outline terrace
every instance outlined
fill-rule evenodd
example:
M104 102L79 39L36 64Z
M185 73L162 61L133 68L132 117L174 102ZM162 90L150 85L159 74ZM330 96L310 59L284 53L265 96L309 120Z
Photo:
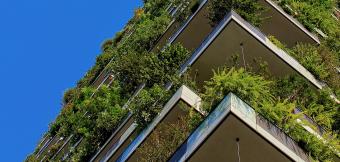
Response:
M200 105L201 99L196 94L186 87L182 86L172 97L166 104L162 110L156 118L140 133L138 135L124 151L119 157L115 157L110 159L109 161L138 161L141 155L137 154L136 150L141 144L150 140L148 137L152 132L157 131L157 126L161 123L169 124L174 123L179 120L180 116L187 116L189 111L185 111L185 107L178 103L183 102L189 106L194 108L197 112L204 113L200 109Z
M182 67L181 74L185 72L190 67L193 78L195 78L199 86L202 86L204 82L210 79L213 74L212 70L223 66L233 65L230 61L233 56L239 55L238 65L246 67L250 66L256 68L257 64L254 60L260 59L268 64L268 69L271 74L278 77L296 73L301 75L316 87L320 89L324 86L312 74L284 51L275 46L266 36L250 24L241 18L238 14L233 11L231 11L220 23L208 37L204 41L199 48L198 47L191 57Z
M238 161L242 158L242 161L275 161L279 162L294 161L310 161L308 155L299 147L297 143L293 140L277 127L258 114L248 105L232 93L229 93L223 100L210 114L173 155L169 161Z

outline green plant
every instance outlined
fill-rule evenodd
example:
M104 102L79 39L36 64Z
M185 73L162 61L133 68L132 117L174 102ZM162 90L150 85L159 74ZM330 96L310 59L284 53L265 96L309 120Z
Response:
M335 132L324 130L323 139L321 140L316 136L305 130L300 124L311 126L308 121L303 120L301 114L292 114L297 105L306 105L304 111L309 115L313 115L313 118L324 125L329 127L329 125L334 118L334 113L337 113L338 107L329 98L329 93L315 93L315 90L308 89L308 83L304 82L299 78L291 78L274 81L269 81L258 75L248 72L243 69L225 68L222 70L218 70L210 80L206 82L205 91L203 95L203 101L205 101L205 108L208 109L217 105L212 103L218 102L223 99L221 98L231 92L232 92L251 105L255 110L257 112L270 121L274 123L282 129L294 139L300 143L301 147L305 148L316 160L327 161L332 160L332 156L338 152L335 150L339 148L339 140L338 140ZM303 122L297 122L298 118ZM317 108L312 107L312 105L317 106Z
M84 77L77 82L77 88L80 88L90 86L96 78L113 57L117 57L115 56L118 55L117 50L112 48L106 48L104 52L96 58L96 64L86 73Z
M319 53L316 47L308 44L298 44L298 45L294 47L290 53L293 57L297 58L302 65L314 74L315 74L317 78L323 80L326 78L330 75L325 66L326 66L322 59L319 55Z
M246 20L253 24L253 25L258 26L260 25L263 19L260 15L264 10L265 8L257 1L259 0L212 0L210 3L209 8L209 12L208 16L211 22L211 26L216 26L223 18L224 16L232 10L234 10L241 16Z
M336 56L323 45L316 47L312 45L298 43L293 49L289 50L289 54L296 58L304 67L312 73L319 79L325 82L332 88L336 90L340 88L340 84L338 81L340 77L336 68L340 65L338 59L337 61Z
M205 103L206 108L213 107L217 105L212 103L220 101L222 97L226 95L230 92L233 92L243 100L247 102L254 108L256 112L260 114L270 121L274 123L282 129L302 145L300 146L306 149L315 159L323 161L332 160L332 155L337 153L335 150L339 148L339 141L337 138L336 133L325 130L322 140L304 129L300 124L311 126L309 123L302 118L301 114L293 114L292 112L297 106L306 105L304 108L304 112L313 117L317 122L329 127L330 124L334 118L334 113L338 113L338 107L333 101L329 99L329 93L316 93L316 90L309 89L308 83L304 80L295 76L281 79L277 79L274 81L269 81L258 75L248 72L243 69L227 68L215 72L213 77L206 83L204 95L202 100L208 103ZM302 120L302 122L298 122L297 119ZM312 107L313 105L317 107Z
M224 96L230 92L232 92L244 100L252 105L256 105L264 99L271 101L273 97L270 92L270 88L269 85L273 82L265 80L263 77L251 73L246 71L243 68L237 69L233 67L229 69L227 68L218 69L217 71L214 71L214 75L210 80L205 83L205 90L203 96L205 103L205 109L209 111L211 107L215 107L215 106Z
M126 54L121 56L109 66L116 74L117 79L121 81L125 92L131 92L126 95L129 96L136 88L136 87L145 82L147 87L150 87L156 84L162 85L174 79L175 73L176 75L180 66L189 55L189 51L179 44L175 44L167 47L162 51L158 53L151 53L147 52L141 53L136 52L133 50L128 50Z
M154 53L148 52L152 49L159 38L167 28L171 20L164 8L171 2L162 0L151 0L146 2L144 8L138 8L135 12L134 16L122 31L117 33L115 37L103 43L102 50L102 54L97 57L96 63L77 84L77 87L66 92L63 99L63 108L55 121L50 125L49 134L52 136L57 135L66 137L72 134L75 138L71 140L74 145L74 139L85 138L83 143L72 155L74 160L79 161L87 160L92 153L99 148L112 132L128 111L122 110L121 106L140 83L146 83L149 89L148 93L160 103L155 107L160 107L165 101L157 97L157 90L155 84L163 85L172 80L180 66L178 63L184 61L189 54L187 50L179 45L170 46L161 51ZM115 73L115 82L109 87L103 86L96 91L91 85L99 74L110 61L113 63L108 67L114 67L105 70L113 70ZM181 0L170 1L177 6ZM167 93L162 92L161 96Z
M178 103L180 109L185 112L185 115L178 116L178 120L171 122L172 123L167 122L163 122L158 125L153 131L148 138L137 150L137 151L141 158L137 161L166 161L176 150L180 145L199 124L203 120L202 115L182 101Z
M188 119L185 118L187 117L182 117L176 122L171 124L165 123L161 123L151 134L148 138L149 138L146 142L141 145L137 150L137 152L141 155L138 161L148 162L153 161L167 161L168 158L176 149L186 138L189 134L190 133L190 129L188 126Z
M133 33L124 43L122 48L124 49L128 48L137 52L142 52L150 50L156 42L166 29L171 20L168 14L164 13L157 17L153 17L155 15L143 14L140 19L142 19L135 25L135 29Z
M320 125L327 129L332 130L332 128L335 123L336 119L336 115L338 112L338 107L336 102L332 99L331 99L329 95L330 93L327 89L323 90L319 90L313 89L311 85L305 79L300 76L296 75L293 75L281 78L275 79L275 87L272 93L280 98L284 98L289 100L291 102L296 102L297 106L304 111L304 113L311 117L313 119ZM337 128L333 130L338 130Z
M339 67L340 63L336 56L336 54L326 46L323 44L316 46L315 45L299 43L291 49L288 48L274 37L270 35L269 39L277 46L287 52L296 59L308 70L320 80L326 83L332 90L337 96L340 88L340 83L337 81L340 80L340 75L338 75L337 67Z
M170 4L168 0L143 0L144 2L144 6L145 12L146 12L152 15L159 16L164 10L168 3L169 4Z
M336 0L297 0L299 1L293 0L281 0L279 4L289 13L298 19L305 27L311 31L316 31L317 28L324 32L327 36L322 43L328 47L330 51L333 51L337 60L339 60L340 48L340 23L335 19L332 16L333 11L336 6Z
M301 0L297 1L293 0L283 0L279 3L288 11L289 11L286 6L290 6L290 8L296 12L295 17L310 30L312 31L316 28L320 28L323 31L330 35L334 35L335 33L339 32L339 24L331 15L335 6L335 0Z
M164 103L169 96L168 92L164 89L158 85L154 85L152 88L148 89L143 89L129 106L132 111L134 115L135 120L138 125L140 129L142 129L150 123L153 119L159 112L163 106Z
M178 77L178 68L191 53L179 44L169 46L154 53L150 52L154 47L160 37L164 32L173 18L166 13L165 8L171 3L177 5L183 1L179 0L167 1L163 0L144 0L145 6L136 10L133 18L127 23L126 27L113 38L104 43L102 47L102 54L97 57L95 64L78 83L75 88L65 92L63 100L63 109L54 123L50 125L49 134L52 136L57 135L66 137L73 134L72 144L82 136L84 141L72 152L71 161L88 161L91 156L103 143L117 126L128 111L120 108L140 84L145 83L145 88L130 105L139 125L140 129L145 127L159 112L174 91L184 83L199 92L192 80L186 76ZM254 62L259 65L258 69L246 68L255 72L249 72L244 69L224 68L216 71L213 78L207 82L203 96L205 101L204 106L208 111L218 103L226 93L233 92L254 107L256 111L279 126L310 152L316 160L328 160L333 154L332 148L338 149L339 143L335 134L331 129L339 131L339 119L338 106L329 97L329 92L315 90L303 79L293 76L285 78L273 78L265 76L267 64L259 59ZM316 76L333 88L333 92L339 92L339 76L334 67L339 67L340 36L339 23L334 21L329 13L333 9L334 1L330 0L282 0L280 4L291 6L295 12L295 16L309 29L319 28L328 35L319 47L299 43L294 49L288 49L282 44L274 39L270 38L278 47L288 51ZM202 116L194 111L189 111L189 118L171 125L162 125L158 127L164 132L156 132L152 138L158 139L144 146L145 159L161 160L166 158L179 144L202 120ZM209 7L209 16L212 25L216 25L229 11L233 9L244 18L258 27L263 19L259 16L264 9L257 0L212 0ZM304 113L326 128L325 141L320 140L303 129L297 121L301 114L294 115L290 112L296 107L301 108ZM108 69L114 73L115 81L111 87L103 86L97 91L90 85L112 58L112 61ZM198 1L187 4L187 0L180 9L183 12L174 16L180 22L198 7ZM170 91L166 91L163 86L171 81L174 85ZM159 146L161 151L151 148L149 144ZM29 156L26 161L37 161L33 156Z

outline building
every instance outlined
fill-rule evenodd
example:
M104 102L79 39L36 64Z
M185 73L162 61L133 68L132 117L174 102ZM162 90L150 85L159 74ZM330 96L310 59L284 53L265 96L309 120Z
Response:
M35 152L26 161L70 161L84 160L96 162L109 161L147 161L146 154L156 157L155 150L161 152L164 146L149 146L154 142L154 138L168 138L166 134L162 134L167 125L180 126L181 122L193 113L200 117L201 121L193 128L180 128L187 131L180 142L167 149L166 157L162 154L156 161L167 159L169 161L287 161L309 161L330 159L334 161L340 161L338 147L325 146L327 152L333 152L327 157L318 157L314 150L306 150L306 144L301 144L302 139L297 140L265 115L261 114L246 101L232 92L228 93L209 111L204 109L204 98L198 93L185 85L176 86L174 82L168 80L167 84L163 85L171 95L162 102L158 99L148 107L158 107L162 108L148 120L147 126L141 127L138 120L139 116L131 105L142 106L134 103L145 89L151 89L150 84L143 82L134 83L133 92L129 92L128 98L122 108L128 111L114 127L104 140L97 141L96 150L82 150L78 148L86 148L90 138L84 136L76 130L63 137L60 133L45 135ZM162 8L170 19L161 34L155 39L150 39L152 46L145 50L151 53L162 53L170 46L179 44L190 52L190 56L176 66L180 67L174 75L179 76L187 75L195 80L198 89L204 89L206 82L216 75L212 72L227 65L232 66L230 60L236 53L241 57L235 62L239 67L256 69L259 63L253 60L261 59L273 77L279 78L291 75L296 75L304 79L307 85L316 92L328 86L306 67L270 38L274 37L288 48L293 48L298 43L303 43L321 47L322 41L318 38L326 35L319 28L312 32L282 8L278 2L270 0L259 0L255 2L267 9L257 16L266 20L259 26L255 26L238 13L238 9L228 11L217 24L212 25L209 15L212 9L210 5L219 0L210 0L188 1L178 3L165 1ZM117 79L123 86L130 78L119 79L120 73L110 66L115 61L113 57L92 82L91 86L95 89L90 98L96 98L95 93L104 85L109 86L113 85ZM298 109L294 109L293 113L302 115L293 121L299 124L303 132L309 132L309 139L318 139L321 144L327 144L328 140L323 137L325 131L320 125ZM134 40L134 34L138 32L135 28L146 25L136 21L127 25L120 40L124 47L124 41ZM84 110L83 115L89 118L97 115ZM81 151L90 153L86 154L81 158L73 158ZM339 103L334 94L328 94L333 98L332 102ZM146 12L157 12L149 8L142 8ZM117 44L114 48L121 48ZM152 20L156 21L157 16ZM149 147L149 150L142 150ZM134 20L138 19L137 15Z

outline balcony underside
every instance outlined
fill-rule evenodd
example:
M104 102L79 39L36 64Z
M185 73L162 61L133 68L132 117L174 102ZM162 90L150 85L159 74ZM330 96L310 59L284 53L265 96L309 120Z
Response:
M200 86L202 86L204 82L208 80L212 77L214 68L216 70L223 66L229 66L227 67L235 66L231 59L234 56L238 55L237 65L241 67L251 68L255 70L259 68L259 62L255 62L255 60L260 60L267 63L269 72L274 76L280 77L296 73L301 75L318 88L322 88L321 83L308 71L293 58L270 42L268 38L244 20L234 12L231 12L215 29L196 51L183 67L182 72L186 72L188 65L191 69L191 73Z
M206 161L239 161L239 157L242 162L251 162L255 161L268 162L306 161L306 162L310 161L308 155L298 146L299 145L277 127L261 116L256 113L252 108L232 93L231 93L221 101L221 102L208 116L177 150L169 160L170 162L185 161L191 161L195 162Z
M318 44L320 43L317 37L305 28L295 19L283 11L284 10L271 0L263 0L259 1L262 5L266 7L266 11L260 16L265 19L259 28L261 31L267 35L272 35L283 43L290 47L294 46L297 42L301 42L314 44ZM207 16L210 13L208 8L210 1L203 0L200 7L174 35L175 36L170 37L169 42L174 43L180 42L183 46L192 51L196 49L213 29ZM168 39L168 32L164 34ZM174 30L168 30L172 33ZM164 43L164 40L160 41Z
M169 41L171 42L169 43L180 43L186 48L191 51L194 51L202 42L206 37L213 29L213 27L211 27L209 19L207 18L208 12L208 2L209 1L205 0L201 3L201 5L198 9L192 16L188 18L187 22L173 35Z
M242 162L252 162L256 161L261 162L287 162L292 160L283 154L273 146L251 129L241 121L236 116L232 114L228 116L204 142L188 160L190 162L217 161L215 162L230 161L238 161L238 150L237 145L236 138L240 138L239 145L239 152L240 158Z

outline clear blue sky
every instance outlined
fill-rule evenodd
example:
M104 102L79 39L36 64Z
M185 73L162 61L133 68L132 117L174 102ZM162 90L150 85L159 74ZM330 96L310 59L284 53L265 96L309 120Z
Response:
M23 161L28 154L33 151L42 135L48 128L48 124L55 119L61 108L61 97L66 88L73 87L76 83L94 63L96 57L100 52L100 45L105 39L110 38L118 31L122 29L126 22L132 17L134 9L142 5L142 0L20 0L0 0L0 84L1 88L0 99L0 161L9 162Z

